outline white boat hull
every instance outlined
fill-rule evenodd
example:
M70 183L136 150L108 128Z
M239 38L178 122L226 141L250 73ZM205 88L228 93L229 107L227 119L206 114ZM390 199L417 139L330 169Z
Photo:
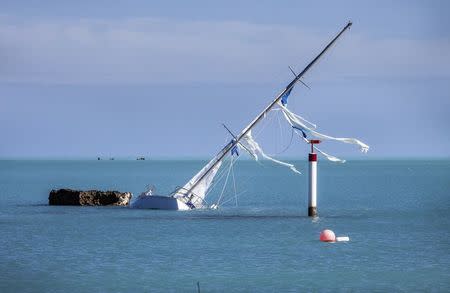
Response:
M145 196L139 196L136 201L133 202L131 206L132 208L143 209L149 209L170 210L190 210L191 208L181 201L173 197L166 196L150 195Z

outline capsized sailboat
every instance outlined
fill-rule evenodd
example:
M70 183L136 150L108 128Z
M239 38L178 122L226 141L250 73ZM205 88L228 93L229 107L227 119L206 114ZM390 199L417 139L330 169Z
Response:
M285 165L290 168L295 172L298 172L293 165L282 162L271 158L263 153L260 147L253 139L251 135L251 130L277 105L285 105L285 101L294 87L304 75L322 56L353 23L349 22L311 62L298 74L292 80L261 113L257 116L236 136L227 144L193 177L182 187L178 188L168 196L155 195L150 191L144 192L131 204L131 208L174 210L189 210L208 207L205 201L205 197L210 187L227 154L232 153L238 147L243 147L255 157L258 152L264 157L269 158L275 162ZM302 132L310 129L300 121L286 109L283 109L283 113L291 125ZM311 132L314 135L318 133Z

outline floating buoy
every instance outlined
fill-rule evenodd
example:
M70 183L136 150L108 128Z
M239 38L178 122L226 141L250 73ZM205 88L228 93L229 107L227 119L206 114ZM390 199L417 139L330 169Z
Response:
M327 230L323 230L320 234L320 241L325 242L346 242L350 241L350 238L347 236L340 236L336 237L334 232L332 230L326 229Z
M336 241L339 242L346 242L350 241L349 237L347 236L338 236L340 237L336 237Z
M327 230L323 230L320 234L320 241L325 242L334 242L336 241L336 237L334 232L331 230L325 229Z

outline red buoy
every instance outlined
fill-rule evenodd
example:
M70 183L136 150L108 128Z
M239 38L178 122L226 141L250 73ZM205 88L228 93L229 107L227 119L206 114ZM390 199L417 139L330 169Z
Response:
M323 230L320 234L320 241L325 242L334 242L336 241L336 237L334 232L331 230L325 229L327 230Z

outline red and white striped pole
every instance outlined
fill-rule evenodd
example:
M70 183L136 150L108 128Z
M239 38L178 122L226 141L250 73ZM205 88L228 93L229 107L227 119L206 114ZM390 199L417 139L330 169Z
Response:
M308 140L311 145L311 151L309 154L309 176L308 209L308 217L317 217L317 155L314 151L314 144L319 144L321 140Z

